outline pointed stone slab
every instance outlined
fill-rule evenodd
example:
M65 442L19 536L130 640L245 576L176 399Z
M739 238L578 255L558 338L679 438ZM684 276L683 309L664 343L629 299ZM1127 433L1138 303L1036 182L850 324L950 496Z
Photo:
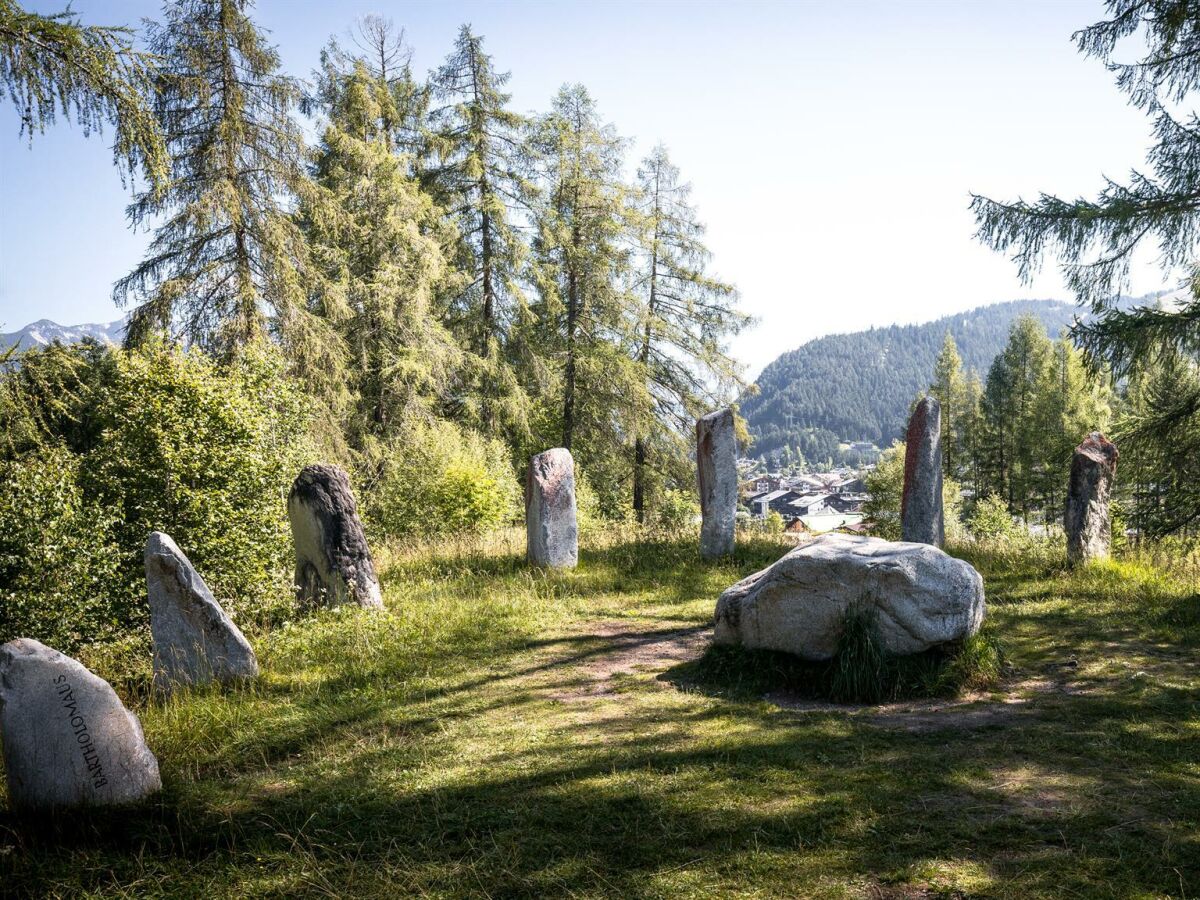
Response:
M163 532L152 532L143 553L150 607L154 658L154 680L157 687L167 689L176 684L204 684L214 680L224 683L257 677L259 670L255 654L245 637L216 601L207 585L172 539Z
M75 660L32 639L18 639L0 646L0 722L10 805L21 810L39 811L132 803L159 791L161 784L157 760L145 742L140 722L123 704L111 686Z
M1119 454L1116 446L1099 432L1092 432L1074 451L1070 472L1064 517L1064 524L1067 540L1067 558L1070 565L1109 557L1111 542L1111 515L1110 506L1112 486Z
M574 568L578 560L578 535L573 456L565 448L554 448L535 455L531 459L526 484L527 561L532 565L556 568Z
M910 419L906 437L906 450L901 518L903 540L943 547L945 540L940 403L928 395L919 402Z
M696 426L698 484L702 515L700 550L703 559L713 559L732 553L734 549L738 484L736 464L736 445L733 411L724 409L698 419Z
M316 463L304 468L294 483L288 498L288 513L292 531L296 558L295 583L298 598L302 604L313 606L337 606L349 603L366 608L383 608L380 587L348 477L338 466Z

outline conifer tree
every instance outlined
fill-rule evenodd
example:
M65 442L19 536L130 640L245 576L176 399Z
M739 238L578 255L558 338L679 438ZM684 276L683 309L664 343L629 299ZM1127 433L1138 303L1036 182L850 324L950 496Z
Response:
M85 135L102 131L107 124L114 128L113 158L130 176L139 170L153 189L161 188L168 175L168 154L150 102L157 66L154 55L136 50L128 27L85 26L69 9L48 16L25 11L16 0L0 0L0 83L19 113L21 133L31 138L62 115L78 123Z
M627 435L647 417L649 406L645 385L629 352L637 322L636 300L626 287L631 255L626 244L626 193L620 181L623 143L611 126L602 123L594 100L582 85L563 86L554 99L551 111L536 121L533 139L539 158L545 193L537 206L533 247L538 346L557 382L549 397L557 399L557 410L546 410L546 427L555 430L563 447L580 450L585 462L611 466ZM615 469L606 482L615 488Z
M984 467L987 472L988 489L1005 497L1012 513L1019 513L1028 522L1036 480L1038 448L1043 438L1043 425L1037 418L1039 387L1044 384L1045 372L1050 363L1052 347L1043 325L1033 316L1022 316L1013 325L1007 345L990 367L983 399L983 409L988 435Z
M314 171L320 190L312 192L300 209L315 261L324 275L312 295L313 309L333 323L347 352L346 378L357 408L349 427L353 446L368 450L373 438L385 435L399 424L433 417L457 370L460 352L439 318L435 300L440 284L449 276L445 250L453 244L454 234L439 210L410 173L406 156L393 152L390 95L385 82L360 59L348 76L327 69L320 93L330 105Z
M960 357L952 334L947 330L942 348L935 362L934 381L929 391L940 402L942 437L943 461L946 476L954 478L959 478L960 454L965 420L966 386L963 376Z
M710 254L703 243L704 227L690 203L691 186L681 181L679 169L672 163L665 147L660 144L645 158L638 172L639 210L639 257L635 287L643 298L642 321L635 355L652 399L660 446L668 436L676 437L674 457L679 458L680 437L689 434L694 420L722 400L721 390L740 382L738 365L726 352L725 341L744 326L748 318L735 309L736 288L705 273ZM633 507L639 521L644 521L649 435L640 431L635 439ZM790 464L790 448L785 447L785 464Z
M1045 193L1035 201L1000 202L974 195L972 204L982 241L998 251L1013 253L1023 277L1031 276L1048 253L1058 259L1079 302L1090 306L1096 316L1077 325L1076 336L1091 356L1107 360L1119 376L1165 348L1194 353L1200 346L1200 269L1195 254L1195 237L1200 226L1200 186L1195 175L1200 164L1200 118L1194 113L1179 119L1171 109L1200 87L1200 18L1190 0L1107 0L1109 17L1072 35L1080 51L1105 63L1116 75L1117 87L1152 118L1155 143L1148 155L1148 171L1134 171L1126 184L1108 179L1096 199L1065 199ZM1136 248L1148 240L1157 244L1164 271L1181 267L1193 271L1187 302L1172 310L1149 307L1127 310L1115 306L1121 291L1127 287L1130 262ZM1113 58L1119 41L1139 34L1145 55L1130 64Z
M308 188L302 134L289 114L300 96L296 81L278 74L279 57L247 14L248 0L169 0L163 22L150 27L150 47L162 60L155 108L171 155L171 180L165 192L144 191L127 210L134 226L162 218L146 258L114 287L114 298L120 305L135 302L127 339L136 342L153 328L166 328L204 347L228 355L265 332L269 316L283 335L298 341L310 323L303 317L304 241L285 204Z
M507 107L511 96L503 91L510 74L496 71L490 55L483 50L483 39L464 24L445 63L432 76L432 92L441 105L431 111L429 142L434 160L424 175L439 202L453 214L462 237L460 262L468 275L450 302L452 325L478 359L473 386L480 399L479 419L487 431L501 429L516 437L528 433L528 401L509 357L516 324L526 320L526 300L520 283L528 249L513 220L515 212L529 208L530 192L523 159L523 133L530 123Z
M396 26L392 20L375 14L369 14L359 19L349 34L350 48L333 37L321 52L320 66L315 75L315 92L302 98L301 109L308 115L320 114L337 104L341 85L362 65L371 80L371 89L375 94L373 101L378 107L382 139L390 150L403 154L409 174L419 174L421 156L425 151L426 132L430 90L415 79L411 66L412 50L407 42L404 29Z

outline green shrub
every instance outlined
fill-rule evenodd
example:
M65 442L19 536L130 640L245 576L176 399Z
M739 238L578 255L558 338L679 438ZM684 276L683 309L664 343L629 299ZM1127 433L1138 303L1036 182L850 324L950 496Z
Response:
M136 351L115 350L97 356L93 351L69 349L82 361L72 415L39 418L54 425L43 428L37 445L4 463L9 469L0 503L5 521L3 591L20 591L20 601L4 614L2 640L20 635L43 639L64 651L120 633L144 629L148 619L142 553L149 532L160 529L173 536L234 619L263 618L291 608L289 581L292 553L285 503L288 490L299 469L309 460L304 402L285 376L282 358L269 346L249 347L235 363L220 367L200 351L187 351L159 342ZM75 625L63 611L79 617Z
M21 636L33 637L57 648L72 648L90 639L110 639L135 616L136 596L119 578L119 550L113 537L113 521L104 507L85 501L78 483L78 459L66 449L53 447L0 464L0 610L0 640Z
M992 494L976 502L968 523L968 527L972 535L978 540L988 542L1002 542L1016 538L1020 531L1009 512L1006 502L996 494Z
M521 518L522 495L503 444L445 421L437 420L413 425L371 453L365 469L376 474L367 481L362 498L365 516L372 531L383 538L416 537L487 532Z
M650 523L667 531L681 531L692 527L700 513L699 504L691 494L681 490L669 489L662 491L650 511Z

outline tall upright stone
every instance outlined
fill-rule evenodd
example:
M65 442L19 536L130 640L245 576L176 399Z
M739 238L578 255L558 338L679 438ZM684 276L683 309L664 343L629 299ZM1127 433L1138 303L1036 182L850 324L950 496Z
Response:
M163 532L153 532L148 538L144 558L151 618L155 686L165 690L176 684L198 685L214 681L225 683L257 677L259 671L255 654L243 634L216 601L207 585L172 539Z
M12 807L30 812L132 803L159 791L161 783L157 760L146 744L139 719L125 707L111 686L75 660L32 639L17 639L0 646L0 733L2 737L9 800Z
M293 484L288 499L288 513L293 536L296 560L295 587L301 604L337 606L349 603L368 608L383 608L380 588L348 477L341 468L326 464L314 464L304 468Z
M1068 563L1074 565L1095 559L1107 558L1110 550L1111 536L1110 504L1112 484L1119 454L1116 446L1098 432L1092 432L1074 451L1070 472L1065 508L1064 525L1066 534Z
M732 553L734 549L738 484L736 464L736 444L733 412L729 409L722 409L699 418L696 423L698 485L702 515L700 542L701 558L713 559Z
M534 565L555 568L574 568L578 559L578 535L573 456L566 448L554 448L535 455L531 459L525 490L528 563Z
M940 404L936 398L927 395L919 402L910 419L907 432L901 519L903 540L942 547L945 540Z

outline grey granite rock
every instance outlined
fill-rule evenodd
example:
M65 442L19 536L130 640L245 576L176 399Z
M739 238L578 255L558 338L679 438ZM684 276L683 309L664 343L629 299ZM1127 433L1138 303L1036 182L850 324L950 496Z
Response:
M890 542L874 537L827 534L791 551L772 565L727 589L717 601L714 642L790 653L816 662L833 657L848 609L864 605L872 606L882 642L891 654L913 654L975 634L983 622L985 606L982 578L973 567L926 543Z
M257 677L259 671L255 654L243 634L215 600L207 585L172 539L163 532L153 532L148 539L144 554L154 652L154 677L156 686L166 689L175 684L203 684L214 680L224 683Z
M1111 518L1110 505L1112 486L1119 454L1116 446L1098 432L1092 432L1074 451L1070 472L1064 518L1068 562L1072 565L1109 557L1111 538Z
M738 492L738 475L736 467L736 441L734 431L734 417L731 409L723 409L698 419L696 426L698 483L702 515L700 542L700 554L703 559L713 559L732 553L734 549L736 512Z
M144 798L162 788L156 758L146 745L139 721L122 703L111 686L77 661L31 639L18 639L0 646L0 723L10 804L21 810L38 811L131 803Z
M531 459L526 484L527 559L530 564L555 568L574 568L578 559L578 536L573 459L569 451L563 448L554 448L535 455Z

